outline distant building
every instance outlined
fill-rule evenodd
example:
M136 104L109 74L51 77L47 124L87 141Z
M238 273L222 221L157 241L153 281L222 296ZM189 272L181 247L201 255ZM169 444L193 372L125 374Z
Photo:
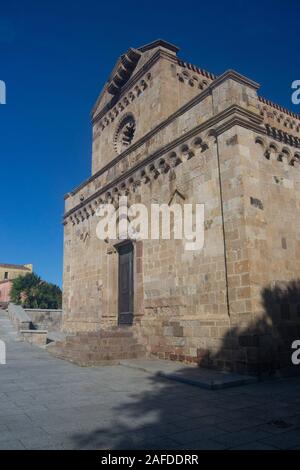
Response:
M10 264L0 264L0 302L10 302L10 292L12 284L12 280L20 276L24 275L28 273L32 273L33 269L33 265L31 264L20 265Z

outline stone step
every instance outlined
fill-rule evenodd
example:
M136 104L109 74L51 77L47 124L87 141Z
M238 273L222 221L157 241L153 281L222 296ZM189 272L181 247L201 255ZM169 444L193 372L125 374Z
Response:
M127 327L115 327L108 330L102 330L98 332L81 332L72 336L68 336L64 339L48 344L47 349L54 356L82 365L97 365L117 363L123 359L135 359L145 357L145 349L137 340L132 329Z
M259 380L257 377L242 375L235 373L233 373L208 369L194 365L189 365L175 361L161 360L154 358L139 358L137 359L121 360L120 365L130 368L141 370L145 372L150 373L155 376L160 376L170 380L196 386L204 389L215 390L244 385L255 383Z

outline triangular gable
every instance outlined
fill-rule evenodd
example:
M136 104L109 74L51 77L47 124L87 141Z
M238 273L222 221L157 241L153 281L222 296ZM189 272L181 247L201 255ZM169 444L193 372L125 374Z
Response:
M121 89L130 78L142 54L136 49L131 48L119 58L107 82L99 96L93 108L92 113L93 115L100 104L106 105L105 104L112 99L112 97L119 93ZM104 98L106 94L106 100Z
M122 89L122 88L137 70L144 66L145 60L148 61L157 48L167 49L171 53L176 54L179 49L175 46L163 40L157 40L150 43L137 49L135 48L129 48L126 53L120 56L109 77L92 110L92 116L95 115L96 111L105 107L114 97L118 96Z

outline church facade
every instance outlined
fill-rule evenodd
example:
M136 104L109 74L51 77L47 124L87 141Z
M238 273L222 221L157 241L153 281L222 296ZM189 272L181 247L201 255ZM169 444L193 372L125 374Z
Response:
M92 337L95 350L97 332L130 330L143 347L145 355L250 373L272 371L289 365L292 339L300 339L300 311L297 294L300 265L300 122L299 116L259 96L259 84L230 69L218 77L178 58L178 47L159 39L143 47L129 49L117 62L92 111L93 141L91 177L65 196L64 233L63 327L65 332L84 338L85 350L89 350L88 338ZM107 203L117 205L120 196L126 196L129 204L143 204L149 208L154 203L204 204L204 247L200 250L185 250L184 239L100 240L97 234L98 208ZM108 341L106 358L112 357Z

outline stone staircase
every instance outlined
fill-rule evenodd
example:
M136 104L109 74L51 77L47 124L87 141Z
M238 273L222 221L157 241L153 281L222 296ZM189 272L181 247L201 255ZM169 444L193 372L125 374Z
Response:
M108 330L103 330L96 332L80 332L61 340L56 341L47 345L46 349L53 355L59 358L84 366L99 365L117 363L123 359L133 359L145 357L146 353L145 349L137 340L131 327L114 327Z
M5 341L6 344L13 342L16 342L18 339L18 335L16 327L12 324L11 320L8 318L7 313L6 311L0 308L0 339Z

